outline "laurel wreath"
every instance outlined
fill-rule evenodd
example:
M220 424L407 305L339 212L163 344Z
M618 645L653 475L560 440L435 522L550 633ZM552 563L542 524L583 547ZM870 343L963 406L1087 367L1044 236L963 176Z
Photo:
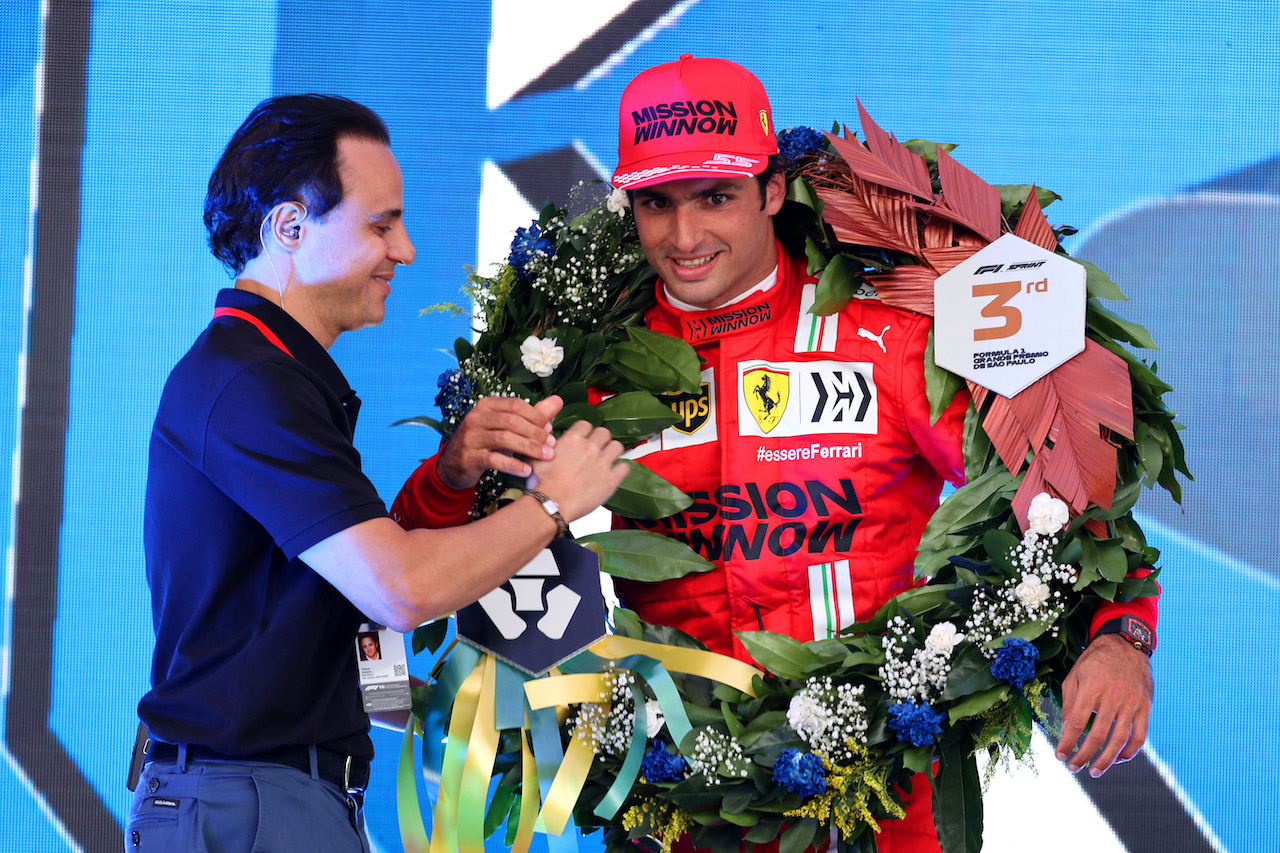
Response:
M1161 399L1171 388L1125 346L1155 348L1147 332L1101 306L1125 296L1103 271L1087 263L1086 351L1019 395L1008 399L971 384L964 442L966 485L943 501L922 535L915 570L927 582L892 599L872 618L831 639L806 642L763 631L739 636L763 672L749 685L730 686L712 675L639 668L624 685L562 714L561 749L590 742L591 763L573 791L573 818L584 831L601 828L609 851L631 851L633 839L651 837L665 848L687 831L696 846L734 853L743 845L780 839L781 853L799 853L836 826L839 850L873 850L879 825L902 815L899 785L929 769L940 841L946 853L976 853L982 843L979 756L1022 758L1036 722L1053 730L1064 678L1085 645L1090 616L1098 603L1154 594L1158 553L1146 541L1131 512L1143 487L1160 486L1180 500L1179 474L1190 477L1175 417ZM580 418L606 426L628 443L637 443L674 422L674 413L655 396L698 389L698 361L687 344L642 329L643 312L653 304L653 273L638 251L634 223L617 195L585 204L578 190L579 214L549 205L530 229L518 229L511 256L491 277L472 272L468 291L479 307L480 336L456 343L460 371L442 384L442 418L409 418L448 433L479 395L561 396L567 401L556 427ZM1048 224L1042 210L1059 196L1031 185L989 186L950 157L953 146L918 140L901 143L878 127L858 104L865 139L797 127L779 135L786 159L787 197L774 223L778 238L820 278L814 313L831 314L873 286L876 299L909 310L931 314L933 279L1006 232L1065 255L1058 241L1073 229ZM945 681L930 704L936 732L904 725L884 680L889 655L909 656L925 646L939 626L956 625L1013 587L1027 570L1016 558L1032 500L1043 492L1068 504L1070 520L1041 556L1074 569L1052 618L1024 620L986 643L970 636L952 649ZM680 542L642 531L614 531L581 539L601 554L603 571L635 580L660 580L711 567ZM507 845L526 846L532 826L527 739L505 731L493 766L500 783L484 808L486 835L507 824ZM793 724L798 695L835 708L856 692L866 725L857 733L817 751ZM637 464L610 508L627 515L656 519L682 510L689 498ZM618 610L614 618L617 635L672 650L704 648L695 638ZM551 376L533 375L520 358L519 343L529 337L555 338L565 355ZM933 364L931 346L924 365L928 398L936 417L966 383ZM451 704L460 673L415 691L415 713L420 721ZM1012 682L992 672L995 649L1034 647L1031 669ZM641 732L646 701L687 722L678 741ZM415 631L414 651L437 650L447 634L442 622ZM568 668L616 675L637 661L585 659ZM656 687L659 677L678 691L678 707ZM495 479L478 503L485 504L507 484ZM685 773L663 778L676 761L684 761ZM591 389L613 394L602 403Z

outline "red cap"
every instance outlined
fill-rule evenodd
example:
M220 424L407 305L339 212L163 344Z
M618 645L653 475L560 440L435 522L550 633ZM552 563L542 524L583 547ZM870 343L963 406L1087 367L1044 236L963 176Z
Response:
M622 93L619 117L619 163L611 181L615 188L634 189L673 180L691 178L755 176L766 169L769 156L778 152L767 94L759 80L736 62L713 58L695 58L685 53L679 60L651 68L637 75Z

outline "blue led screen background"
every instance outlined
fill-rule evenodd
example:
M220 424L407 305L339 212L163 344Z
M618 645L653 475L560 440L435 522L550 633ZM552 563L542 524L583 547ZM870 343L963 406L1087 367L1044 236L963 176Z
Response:
M1039 4L735 1L437 2L70 2L13 0L0 30L0 418L0 511L5 596L0 607L0 850L117 850L128 797L123 787L138 699L147 687L151 632L140 539L147 436L165 374L209 319L214 293L229 281L206 250L200 214L207 175L230 134L256 102L273 94L326 90L362 100L386 117L405 176L407 219L419 258L397 274L383 326L342 337L332 352L365 402L356 439L371 477L386 500L435 443L429 431L389 424L431 411L436 379L466 321L418 309L458 297L466 266L489 263L544 201L613 169L618 93L637 71L687 52L732 58L755 70L770 91L777 125L856 123L858 97L879 124L901 137L956 142L958 160L992 183L1037 183L1064 196L1047 214L1082 229L1067 248L1107 269L1134 301L1110 306L1154 331L1196 476L1181 507L1153 492L1139 506L1150 540L1165 552L1156 704L1144 756L1096 781L1069 777L1049 758L1015 785L995 781L988 812L988 850L1274 850L1271 816L1280 746L1280 715L1265 675L1277 657L1280 573L1271 530L1280 453L1268 425L1276 410L1277 238L1280 232L1280 56L1276 5L1257 1ZM381 731L368 819L377 850L400 850L393 805L397 735Z

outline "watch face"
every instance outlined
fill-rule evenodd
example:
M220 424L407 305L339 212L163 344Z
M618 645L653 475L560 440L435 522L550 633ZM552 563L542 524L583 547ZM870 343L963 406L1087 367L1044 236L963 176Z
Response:
M1153 634L1149 626L1142 620L1132 616L1125 616L1121 626L1121 633L1133 641L1141 643L1150 649L1153 641Z

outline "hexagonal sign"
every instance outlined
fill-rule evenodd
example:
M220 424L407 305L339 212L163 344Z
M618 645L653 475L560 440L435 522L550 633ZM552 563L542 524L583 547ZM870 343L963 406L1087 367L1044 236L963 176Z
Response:
M457 634L460 639L507 662L532 676L539 676L592 645L607 634L605 605L600 576L599 559L596 553L565 539L556 539L510 579L472 604L458 611L456 619Z
M934 359L939 366L1010 398L1083 350L1086 291L1086 272L1083 265L1008 233L935 280Z

